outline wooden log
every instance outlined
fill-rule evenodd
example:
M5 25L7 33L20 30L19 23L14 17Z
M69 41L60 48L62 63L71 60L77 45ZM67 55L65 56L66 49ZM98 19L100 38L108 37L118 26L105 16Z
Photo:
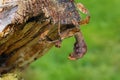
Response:
M80 17L77 11L73 2L68 0L9 0L11 1L5 0L4 4L1 6L0 6L2 9L0 13L0 21L1 19L0 27L2 27L0 35L1 35L0 40L0 73L2 74L6 73L13 72L17 69L17 70L21 70L30 64L30 63L44 55L51 47L55 45L55 43L66 38L73 36L81 31L79 30L78 25L79 20L80 22ZM60 35L59 33L60 30ZM14 6L13 4L14 2Z

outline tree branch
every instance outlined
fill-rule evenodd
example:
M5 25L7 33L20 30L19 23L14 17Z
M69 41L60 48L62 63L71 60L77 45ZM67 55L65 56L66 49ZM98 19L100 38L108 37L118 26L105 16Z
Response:
M31 1L33 0L24 0L26 1L22 1L16 2L16 5L11 5L11 2L10 5L11 7L2 6L4 7L0 14L0 19L2 23L1 22L0 27L3 26L5 27L3 31L2 29L0 40L0 74L12 71L16 69L21 69L25 67L30 64L30 63L43 55L54 45L57 40L58 42L61 37L62 41L64 38L67 38L76 34L80 31L78 27L72 23L73 19L76 23L77 22L79 21L79 15L76 10L74 5L73 2L68 1L66 2L60 0L56 1L52 0L47 0L43 1L39 0ZM59 34L57 28L58 30L59 22L60 24L60 36ZM69 18L68 16L69 14Z

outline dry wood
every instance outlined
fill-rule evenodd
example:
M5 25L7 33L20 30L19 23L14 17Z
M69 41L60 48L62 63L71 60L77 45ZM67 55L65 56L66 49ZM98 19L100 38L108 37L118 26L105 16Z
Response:
M80 31L78 27L77 28L78 25L73 24L73 20L76 23L78 23L80 19L79 15L75 7L74 3L68 0L64 1L60 0L56 1L58 0L29 0L21 1L23 0L15 1L13 0L13 2L4 2L3 6L1 6L0 19L1 20L0 27L3 27L3 29L1 29L0 46L0 73L7 73L13 71L17 69L22 69L27 66L33 61L42 56L58 41L61 39L67 38L76 34ZM58 28L60 25L60 35L58 32ZM14 1L14 5L12 4ZM9 4L9 6L5 6Z
M79 24L84 24L89 22L89 20L90 16L88 15L85 20L81 21L80 16L78 12L74 3L74 0L1 0L0 5L0 74L4 74L8 76L1 79L0 77L0 80L5 80L5 78L7 78L7 79L12 76L15 80L16 80L16 76L15 77L13 76L18 74L15 73L18 72L18 73L25 68L32 62L36 60L42 56L55 45L56 47L60 47L60 45L61 41L68 37L75 36L76 41L74 45L74 52L69 55L69 59L74 60L75 60L82 57L86 53L87 49L86 45L81 32L80 33ZM83 8L79 10L83 10L83 13L88 14L88 12L84 9L83 5L78 4L78 8Z

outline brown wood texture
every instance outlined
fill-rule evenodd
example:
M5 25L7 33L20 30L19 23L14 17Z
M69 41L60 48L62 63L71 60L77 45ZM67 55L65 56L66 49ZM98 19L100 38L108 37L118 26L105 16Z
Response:
M61 39L63 40L64 39L73 36L79 32L78 23L80 19L80 17L75 7L74 3L70 0L25 0L21 1L15 2L14 6L10 4L9 7L3 7L3 10L1 10L0 17L0 18L3 22L1 23L5 26L6 26L4 30L0 33L0 73L7 73L16 69L21 69L29 65L30 63L39 58L42 56L55 45L55 43ZM58 29L60 26L60 36L58 30ZM9 22L5 23L6 19Z

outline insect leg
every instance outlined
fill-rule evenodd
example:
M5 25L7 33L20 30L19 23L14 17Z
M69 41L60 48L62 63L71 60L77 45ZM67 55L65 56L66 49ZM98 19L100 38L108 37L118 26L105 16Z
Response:
M60 23L61 25L60 20L60 15L58 13L58 31L59 41L58 39L55 43L55 47L56 47L60 48L61 46L62 41L61 36L61 31L60 30L61 26Z
M75 37L76 41L74 45L74 52L70 54L68 58L71 60L75 60L80 58L83 57L87 50L87 47L84 40L81 32L80 32L76 34Z
M87 10L83 4L79 3L76 4L76 5L79 10L80 11L84 14L86 14L87 15L85 19L80 21L79 23L80 25L84 24L88 24L90 19L90 15L88 10Z

